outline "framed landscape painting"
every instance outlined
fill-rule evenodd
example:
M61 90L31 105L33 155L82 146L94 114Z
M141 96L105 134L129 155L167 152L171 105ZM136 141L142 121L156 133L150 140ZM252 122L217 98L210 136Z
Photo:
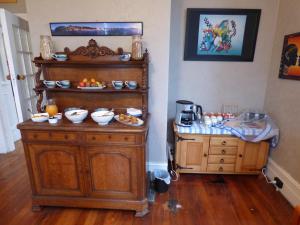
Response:
M284 43L282 53L280 68L279 77L283 79L287 79L300 80L300 67L299 63L300 53L300 33L293 33L295 34L286 35L284 38Z
M261 11L260 9L210 9L188 8L187 13L186 30L184 56L184 60L221 61L253 61Z
M57 22L55 23L50 23L50 28L52 36L126 36L143 35L143 22Z

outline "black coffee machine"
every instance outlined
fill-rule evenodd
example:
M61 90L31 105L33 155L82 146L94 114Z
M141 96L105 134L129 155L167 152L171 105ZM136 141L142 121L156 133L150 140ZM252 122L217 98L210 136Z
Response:
M179 100L177 101L176 102L176 114L175 123L180 126L191 126L194 120L201 119L202 115L203 115L202 108L200 105L195 105L193 102L185 100Z

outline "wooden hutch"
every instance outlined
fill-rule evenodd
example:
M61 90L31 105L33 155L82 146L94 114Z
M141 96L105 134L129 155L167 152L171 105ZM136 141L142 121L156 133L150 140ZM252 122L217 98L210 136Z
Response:
M146 174L145 161L148 126L148 55L147 51L141 61L120 61L119 57L123 52L122 48L115 52L106 47L99 47L95 40L90 40L87 47L79 47L74 52L65 47L64 53L68 55L69 60L61 62L54 60L44 60L40 58L35 58L34 62L38 69L36 76L36 86L35 91L38 96L37 109L41 113L43 97L55 99L60 112L69 107L82 107L89 110L89 114L99 107L113 108L116 114L125 112L126 108L132 107L142 109L144 124L139 127L126 126L115 121L106 126L100 126L89 117L80 124L74 124L64 118L56 124L52 125L46 122L42 123L35 123L31 121L26 121L18 125L21 132L30 180L32 188L32 198L33 210L40 210L42 206L58 206L136 210L136 216L144 216L148 211L148 203L146 193ZM107 83L108 87L101 90L82 90L77 88L78 83L85 78L93 78ZM42 72L45 80L71 80L72 88L46 88L40 79ZM112 80L136 80L139 88L132 90L126 88L116 90L110 86Z

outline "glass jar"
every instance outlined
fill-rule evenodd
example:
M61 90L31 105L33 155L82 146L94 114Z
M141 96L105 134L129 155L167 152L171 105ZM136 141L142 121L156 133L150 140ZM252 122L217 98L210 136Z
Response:
M49 99L47 102L46 108L46 112L50 115L48 116L51 117L55 116L58 112L58 108L56 104L54 99Z
M46 35L41 35L40 38L40 51L42 58L47 60L52 59L52 55L54 54L54 48L52 40L50 36Z
M135 35L137 36L132 36L132 59L135 60L141 60L143 58L142 49L142 39L140 35Z

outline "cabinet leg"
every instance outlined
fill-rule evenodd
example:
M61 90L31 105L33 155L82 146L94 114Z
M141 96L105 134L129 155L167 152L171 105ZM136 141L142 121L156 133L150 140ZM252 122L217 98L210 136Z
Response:
M42 206L38 205L32 205L32 211L34 212L38 212L42 210Z
M145 210L140 211L136 211L135 217L142 217L149 213L149 212L148 208L143 209Z

